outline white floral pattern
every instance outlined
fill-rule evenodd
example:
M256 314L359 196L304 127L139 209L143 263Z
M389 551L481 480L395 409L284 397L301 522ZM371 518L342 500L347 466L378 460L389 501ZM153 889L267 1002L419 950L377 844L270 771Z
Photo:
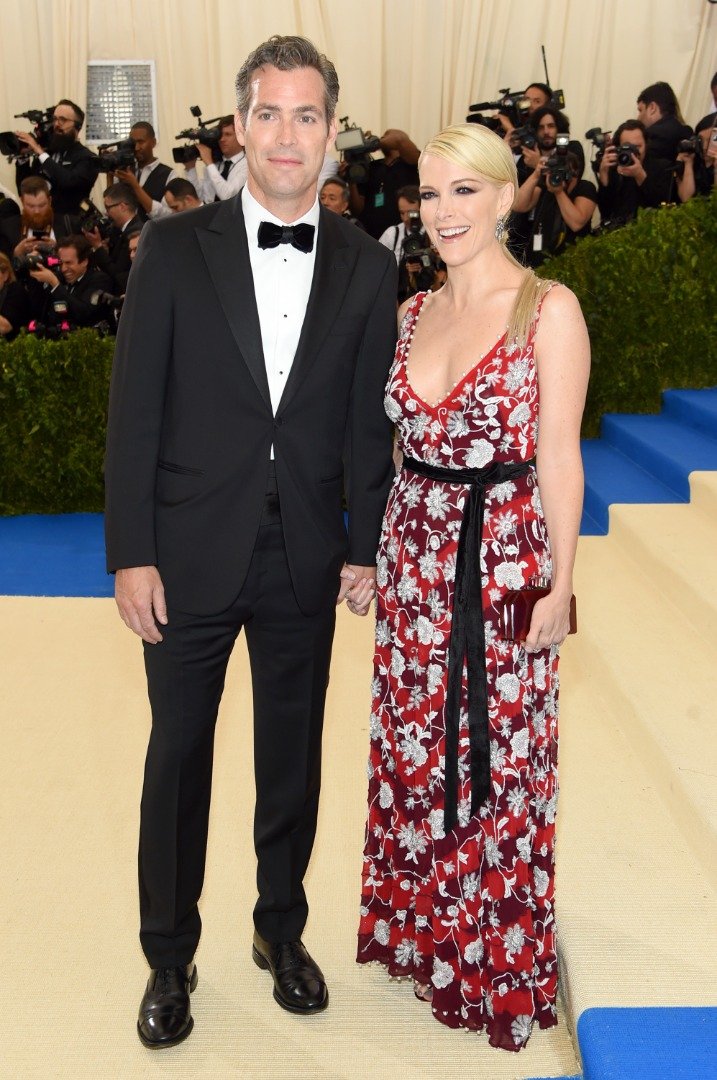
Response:
M547 1028L556 1022L557 967L555 945L553 856L557 797L557 743L558 657L555 649L532 655L498 635L501 596L536 575L551 575L550 550L534 470L524 477L487 488L480 560L486 644L492 795L475 816L470 815L466 686L460 709L458 827L446 835L443 822L445 754L444 709L457 545L468 487L443 483L402 470L395 479L385 514L378 556L377 626L370 730L369 793L358 952L359 962L381 961L393 975L409 975L433 988L433 1016L446 1025L487 1031L491 1044L516 1051L528 1040L533 1022ZM418 398L407 380L406 357L425 294L418 294L404 320L386 391L386 412L396 424L403 453L448 468L482 467L493 461L526 461L535 456L539 399L532 336L521 351L500 341L435 408Z

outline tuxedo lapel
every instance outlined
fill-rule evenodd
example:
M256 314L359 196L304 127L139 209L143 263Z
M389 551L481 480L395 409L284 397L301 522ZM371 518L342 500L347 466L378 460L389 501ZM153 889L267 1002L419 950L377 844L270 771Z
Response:
M294 360L277 411L281 410L294 394L308 372L326 337L345 297L358 252L347 242L338 226L336 214L321 208L317 241L317 249L312 284L304 320Z
M208 226L195 229L214 287L242 356L267 406L271 409L271 401L262 346L261 333L240 194L217 204L217 212Z

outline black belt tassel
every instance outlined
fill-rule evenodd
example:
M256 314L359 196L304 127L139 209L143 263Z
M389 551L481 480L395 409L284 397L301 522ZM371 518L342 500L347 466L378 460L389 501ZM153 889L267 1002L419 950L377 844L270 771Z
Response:
M535 459L514 463L496 462L483 469L454 469L432 465L404 455L403 467L409 471L445 483L471 486L460 529L457 555L445 709L446 748L445 753L445 796L444 827L446 834L457 826L457 816L459 720L463 666L465 659L467 672L471 792L471 816L475 815L490 793L490 750L486 664L480 563L486 488L527 475L535 463Z

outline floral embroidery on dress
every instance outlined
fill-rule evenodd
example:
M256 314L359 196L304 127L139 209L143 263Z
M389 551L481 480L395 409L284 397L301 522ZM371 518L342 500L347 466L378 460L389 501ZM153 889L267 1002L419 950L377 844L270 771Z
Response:
M433 988L432 1015L448 1026L487 1031L491 1044L517 1051L528 1041L533 1021L546 1028L556 1023L557 971L554 906L554 852L557 787L558 649L531 654L498 635L500 600L507 590L521 587L534 576L551 577L549 542L533 469L526 476L487 488L480 560L486 645L492 796L471 818L465 669L459 728L458 827L447 835L444 830L445 700L456 553L468 486L447 484L403 470L397 474L388 500L377 559L377 614L368 771L369 803L363 871L358 961L383 963L391 975L409 976ZM538 385L532 334L520 351L501 339L435 408L418 398L408 380L406 362L413 333L426 294L417 294L403 321L386 391L385 410L397 428L403 453L446 468L482 468L491 461L522 462L535 456L538 424Z

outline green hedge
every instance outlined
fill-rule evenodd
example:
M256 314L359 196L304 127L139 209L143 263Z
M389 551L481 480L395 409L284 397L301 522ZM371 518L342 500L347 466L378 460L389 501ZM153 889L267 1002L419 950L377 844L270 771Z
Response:
M591 335L593 365L583 430L585 437L597 436L601 414L608 412L658 412L662 389L717 385L717 274L714 268L717 245L717 194L709 199L694 199L684 206L643 212L635 224L602 236L585 239L569 251L541 267L540 274L558 279L574 290L581 302ZM114 341L85 329L57 342L22 334L13 342L0 341L0 514L97 511L102 509L102 465L107 396Z
M56 341L40 339L31 334L20 334L14 341L0 345L0 514L55 513L102 510L103 501L102 471L108 391L114 340L100 337L94 330L82 330Z
M554 278L569 286L580 300L590 333L593 363L583 426L584 437L598 436L601 416L607 412L647 413L660 411L660 393L667 388L696 388L717 385L717 192L709 198L694 199L683 206L641 212L636 223L599 236L586 238L559 257L548 261L539 269L540 276Z

